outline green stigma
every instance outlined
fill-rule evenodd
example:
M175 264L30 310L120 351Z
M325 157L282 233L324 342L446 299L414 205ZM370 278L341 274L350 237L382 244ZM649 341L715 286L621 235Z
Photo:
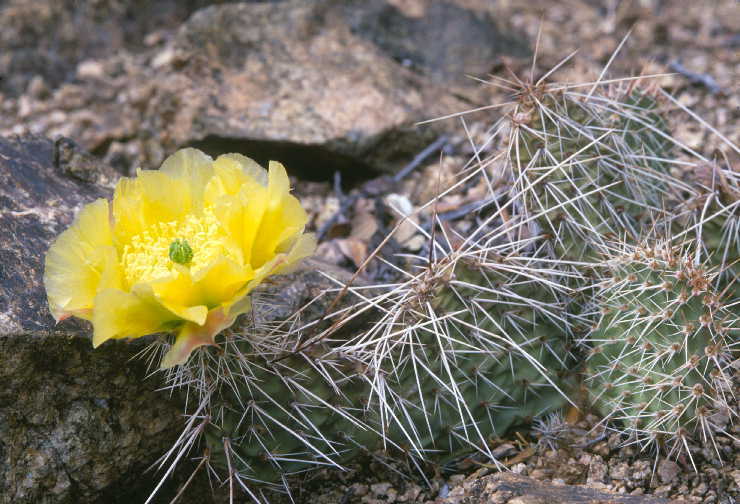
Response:
M169 258L174 262L180 264L187 264L193 259L193 250L185 239L176 239L169 245Z

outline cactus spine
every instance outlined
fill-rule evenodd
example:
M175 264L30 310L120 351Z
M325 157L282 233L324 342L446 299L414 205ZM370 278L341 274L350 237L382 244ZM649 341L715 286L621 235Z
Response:
M580 342L588 351L585 377L592 401L614 427L643 443L669 441L678 447L695 430L711 438L713 413L726 410L731 392L729 364L738 354L736 310L727 297L739 248L737 192L721 192L707 204L711 217L694 209L683 209L701 227L702 246L709 260L688 254L698 248L676 247L667 241L637 248L622 244L601 264L601 252L617 239L632 243L660 229L670 234L680 221L664 211L692 188L668 174L674 152L666 121L653 94L628 88L580 93L578 88L538 84L523 88L517 107L502 121L509 123L505 157L512 185L504 197L491 193L499 209L465 237L428 235L427 250L397 270L398 280L371 288L349 288L356 304L328 315L329 328L302 327L297 316L275 328L254 321L244 330L227 334L219 350L203 348L192 362L172 376L173 384L190 384L202 399L172 457L179 457L204 432L210 460L256 499L251 482L273 484L318 465L339 467L362 454L382 449L397 456L442 464L473 451L491 457L487 440L517 424L561 409L567 402L562 392L571 385L569 370L580 367L570 346L573 321L594 324ZM466 181L478 176L489 180L489 160L478 162L478 155L463 171ZM557 442L559 416L539 425L543 446ZM367 315L359 329L336 331ZM725 171L723 176L737 189L737 174Z
M361 300L351 313L372 309L380 315L368 328L350 339L338 338L329 330L316 336L314 342L295 352L299 331L266 331L254 325L249 332L228 334L220 351L201 351L190 367L179 370L178 380L196 383L204 400L200 416L209 419L199 427L204 433L212 464L233 473L239 480L271 484L317 465L340 466L358 456L381 448L398 456L410 456L416 463L427 460L442 464L475 451L492 458L487 440L537 415L562 407L566 400L562 391L570 356L561 336L567 329L560 315L560 286L548 277L553 275L531 259L524 260L502 246L483 248L473 244L460 251L440 252L432 262L418 257L419 267L396 284L377 287L382 291L369 300L357 289Z
M647 246L626 247L607 261L610 271L596 298L597 319L586 341L590 346L586 383L597 408L611 419L620 421L625 427L625 432L642 443L669 441L680 446L686 437L698 430L706 437L712 436L711 415L719 411L728 411L727 400L732 393L729 364L739 350L736 336L738 316L712 288L714 273L697 264L685 249L664 243Z
M583 93L560 86L539 86L524 95L511 115L508 149L514 180L512 195L534 232L546 236L560 258L571 260L595 260L606 237L639 236L641 228L651 227L662 213L664 203L678 183L668 173L667 169L672 145L666 134L667 127L656 100L649 92L613 90L606 93Z
M740 172L724 169L713 163L700 163L693 170L698 192L697 196L688 202L693 211L693 226L689 226L689 232L700 238L701 252L719 272L714 286L719 290L730 287L733 299L740 298L740 285L737 280L740 276Z
M390 287L388 293L371 301L382 313L372 329L349 345L374 349L376 366L393 380L384 382L400 399L388 414L399 420L401 430L422 433L431 441L424 444L425 449L440 450L449 458L475 449L489 455L486 443L489 436L502 434L513 425L531 420L532 416L561 407L566 401L562 392L571 358L563 335L569 330L559 312L563 305L559 298L565 289L550 278L554 275L535 260L521 258L510 245L495 247L481 245L485 240L452 248L438 247L432 257L416 257L417 265L401 282Z
M578 93L561 86L534 85L525 89L515 110L509 116L508 156L514 181L509 195L524 222L529 223L529 235L541 236L556 261L562 261L565 270L575 267L582 272L574 286L579 294L568 307L568 315L580 324L589 321L589 307L597 306L601 315L583 341L590 353L585 374L592 400L613 425L624 425L624 431L640 441L682 441L698 428L706 438L715 431L710 418L714 412L727 410L727 398L731 391L728 366L738 350L730 334L737 323L728 286L737 281L739 240L737 174L720 171L712 198L670 175L674 142L669 136L667 123L651 93L636 90ZM665 237L665 245L631 248L626 245L647 236L684 237L680 223L693 215L695 228L704 225L692 247L704 248L703 263L691 259ZM604 279L599 268L603 251L620 239L623 254L609 258L610 271ZM707 202L702 212L680 206L687 193L689 200Z

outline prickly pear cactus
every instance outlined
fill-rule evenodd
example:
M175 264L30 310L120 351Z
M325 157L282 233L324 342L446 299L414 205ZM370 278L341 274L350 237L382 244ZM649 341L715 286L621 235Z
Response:
M287 476L318 466L340 466L356 457L383 449L390 455L441 464L475 452L493 459L488 447L489 438L566 404L563 384L571 363L565 341L566 323L561 320L558 285L529 261L483 253L451 253L422 266L398 284L378 286L380 293L368 299L366 289L353 292L362 300L349 313L350 319L364 312L372 317L364 330L340 331L331 328L311 336L314 343L301 339L307 335L285 324L280 331L253 325L244 332L227 334L220 349L205 349L193 358L186 378L181 368L179 382L193 380L202 396L201 410L195 413L191 433L204 432L210 463L247 485L280 483ZM345 324L339 318L332 323L333 328Z
M203 431L213 465L223 470L233 470L239 479L263 483L279 483L284 476L321 465L340 467L341 463L368 449L376 448L380 435L362 418L361 407L368 390L365 378L355 368L357 361L340 354L332 354L325 348L304 353L292 356L282 353L267 354L254 348L246 341L232 342L232 354L219 357L222 372L232 372L241 377L231 388L222 390L209 400L209 408L213 415Z
M666 133L667 125L656 100L650 93L635 90L588 93L568 90L565 86L550 86L524 95L512 116L508 148L515 181L511 193L534 232L548 237L559 257L572 260L595 259L606 237L637 236L641 228L652 226L659 217L672 193L672 186L679 185L668 173L668 162L672 145Z
M596 299L599 316L586 340L591 348L586 373L586 383L595 406L611 420L623 426L624 432L644 443L666 441L681 444L682 439L698 431L705 437L712 435L711 415L719 411L727 411L727 397L732 394L729 363L738 356L738 315L712 287L715 274L695 262L687 250L665 244L624 248L607 262L611 271Z
M485 442L493 435L501 435L512 426L531 421L532 417L560 408L567 402L563 392L572 358L567 343L567 322L561 318L562 305L555 281L548 284L546 274L535 263L504 255L474 252L470 249L446 254L432 261L422 260L416 273L390 288L389 293L372 301L380 309L381 317L371 330L350 345L367 345L384 377L387 396L393 395L396 399L377 403L377 409L394 418L399 432L414 433L417 446L443 460L474 451L490 455Z

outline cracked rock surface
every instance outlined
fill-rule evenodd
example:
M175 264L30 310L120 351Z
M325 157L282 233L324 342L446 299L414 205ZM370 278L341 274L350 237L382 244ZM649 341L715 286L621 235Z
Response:
M44 255L54 237L70 223L74 214L83 204L110 194L108 186L82 180L88 175L98 182L110 181L111 173L66 142L55 142L39 137L0 139L0 179L7 181L0 186L0 228L3 234L3 246L0 252L0 370L0 487L0 503L76 502L129 502L136 497L140 484L132 485L171 441L179 420L180 407L156 389L152 379L144 383L145 371L143 361L128 362L143 345L114 342L93 352L87 325L71 320L55 325L47 307L42 279ZM88 166L89 172L70 171L66 163L74 158L77 170Z

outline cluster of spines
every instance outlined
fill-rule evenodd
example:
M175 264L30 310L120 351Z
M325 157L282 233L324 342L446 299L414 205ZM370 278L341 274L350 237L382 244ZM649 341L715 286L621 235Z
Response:
M709 331L712 335L698 354L690 354L680 366L668 358L679 354L681 331L665 335L675 328L687 331L691 325L678 326L678 318L687 316L681 309L673 320L670 307L649 318L647 305L631 311L623 304L608 307L610 315L602 314L601 327L582 340L591 356L585 372L596 407L607 416L611 426L642 441L650 439L684 439L698 427L708 438L714 430L709 414L727 406L727 360L736 349L727 333L734 320L731 314L737 300L740 240L738 219L740 208L737 172L714 166L713 179L703 186L674 177L675 167L686 163L673 159L681 144L672 138L656 92L637 90L632 84L625 89L605 89L595 84L588 93L579 92L577 87L539 84L524 86L514 110L503 119L509 126L493 128L508 133L502 141L513 182L509 194L510 204L521 225L519 236L536 236L563 271L580 271L568 282L577 293L567 311L579 333L594 315L588 310L609 291L603 286L603 252L617 242L625 249L647 237L662 237L666 243L685 243L696 261L707 268L683 266L701 283L712 282L702 300L712 306L712 316L720 313L728 320L720 325L700 325L710 315L697 316L698 331ZM642 332L627 341L598 344L593 335L604 336L604 325L621 330L642 328ZM675 375L677 369L696 374L700 366L712 359L716 364L712 371L689 387ZM684 334L685 341L702 342L697 334L690 338ZM618 381L602 381L602 376L620 376ZM595 374L595 365L606 358ZM614 279L607 273L605 283Z
M667 442L673 447L685 445L686 440L697 430L708 440L715 431L710 417L717 412L729 413L729 398L732 394L730 363L739 350L737 341L738 317L711 284L716 273L698 264L685 248L658 243L653 245L625 247L605 262L610 270L595 298L595 323L584 341L590 347L586 375L586 384L596 405L612 420L621 423L629 437L640 443Z
M493 460L489 447L491 437L503 435L508 428L565 405L564 391L572 356L563 334L569 333L560 297L567 289L557 284L558 274L533 257L522 257L511 243L482 247L483 239L457 246L430 240L431 254L412 258L399 282L374 289L349 289L347 296L359 297L359 302L328 317L336 322L296 346L310 327L299 328L296 320L284 322L282 328L261 325L258 298L247 330L227 333L219 349L205 349L171 375L173 385L186 383L198 393L201 403L189 435L181 437L180 451L188 449L196 433L203 433L209 452L209 466L219 468L246 488L280 484L288 476L319 466L343 467L347 461L382 450L398 459L406 456L417 468L430 461L440 465L475 452ZM336 337L335 329L370 310L377 313L370 326L353 337Z
M552 243L558 257L568 260L594 260L609 237L628 235L634 238L663 218L663 207L679 189L686 190L687 186L669 175L672 145L666 134L666 123L660 114L658 100L649 93L630 89L586 94L556 86L541 86L524 97L510 117L516 117L508 129L508 155L514 181L511 194L532 229Z
M560 335L566 333L566 321L559 318L560 301L556 290L562 286L547 283L547 271L534 260L524 260L504 251L505 246L486 250L473 243L456 248L449 243L434 243L430 255L412 258L411 270L383 296L371 301L381 314L370 330L347 344L373 351L373 364L381 369L393 370L386 374L395 378L382 383L386 390L400 391L393 415L408 432L424 432L434 441L429 448L446 452L448 457L458 455L460 450L488 452L487 440L490 435L501 435L510 427L545 411L559 407L565 400L559 388L568 365L568 351ZM435 423L458 440L449 443L433 432Z
M698 252L719 271L715 283L717 290L729 286L735 299L740 298L740 286L737 279L740 275L740 173L727 165L724 169L717 163L703 162L694 167L693 173L697 188L697 195L690 199L685 205L691 212L688 228L684 233L698 237L697 241L700 245Z
M205 441L208 467L214 475L223 475L230 485L237 484L257 502L267 501L260 493L266 489L285 489L284 477L323 465L342 469L342 463L359 453L377 449L380 435L364 417L362 403L368 393L367 378L361 363L349 354L325 345L314 345L304 351L294 352L296 340L302 333L296 317L278 324L262 324L260 303L255 303L252 315L239 329L226 333L218 348L201 350L186 364L171 372L168 378L173 388L185 387L192 392L197 406L192 407L188 427L173 448L161 461L175 464L180 454L191 451L198 442Z

